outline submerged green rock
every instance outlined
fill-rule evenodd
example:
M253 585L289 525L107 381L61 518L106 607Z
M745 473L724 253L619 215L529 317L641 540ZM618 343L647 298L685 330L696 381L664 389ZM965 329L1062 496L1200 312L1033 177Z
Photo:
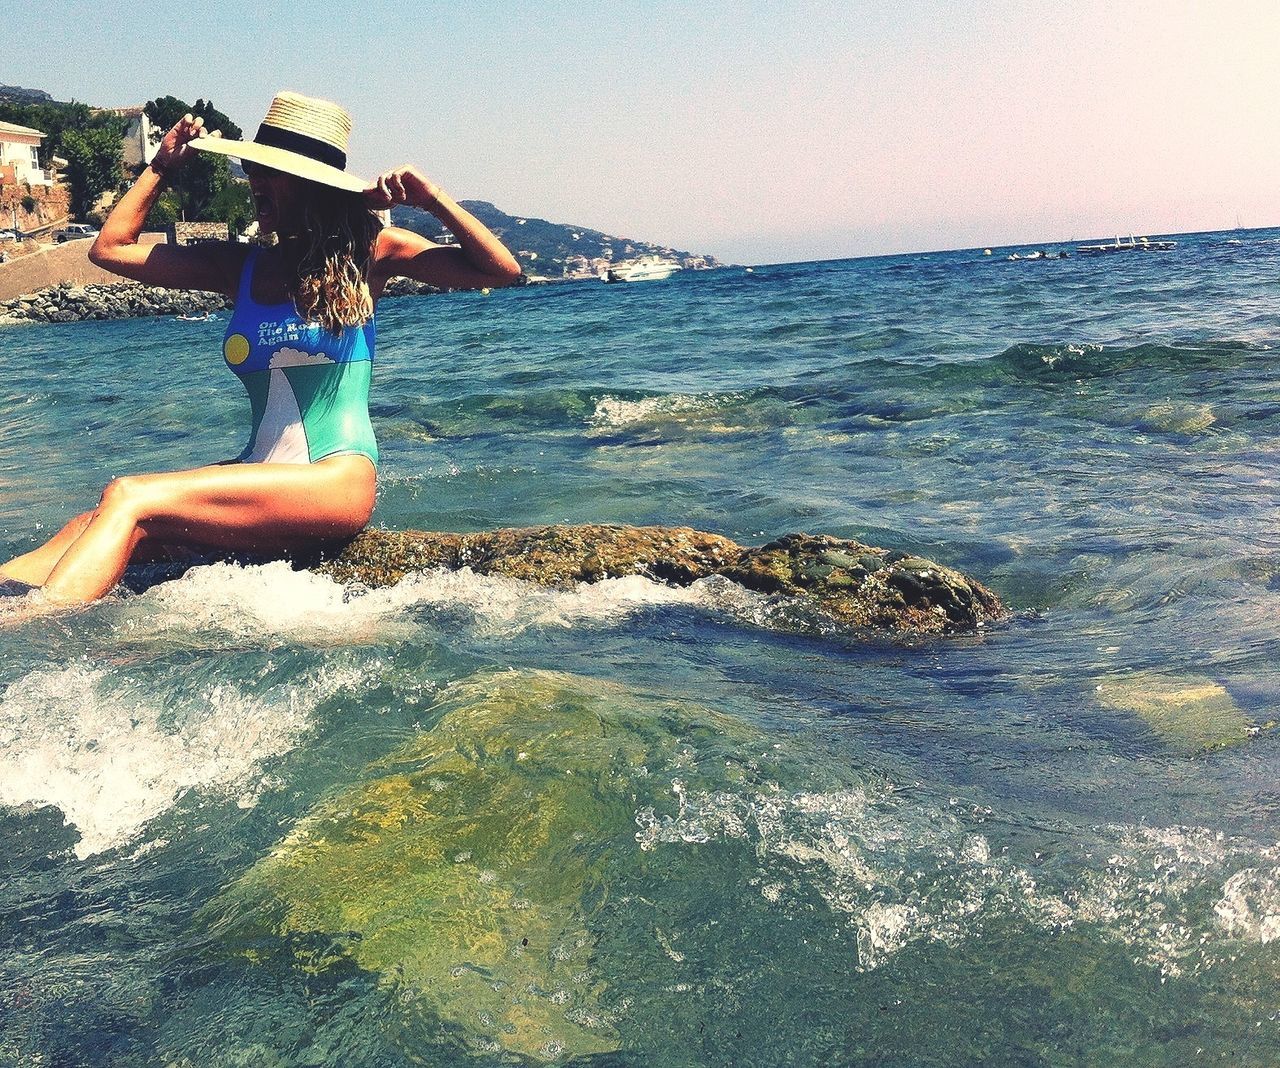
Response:
M1152 672L1138 672L1105 678L1097 686L1098 700L1107 708L1135 713L1143 719L1155 734L1175 748L1191 753L1210 751L1240 744L1262 728L1251 725L1245 714L1222 685L1207 677L1192 675L1171 675Z
M671 807L671 780L656 773L677 768L689 785L724 788L761 773L756 758L768 747L759 734L721 715L636 696L615 686L543 672L484 674L451 690L435 726L369 768L370 778L315 808L274 852L254 866L211 908L210 919L245 954L256 961L295 938L291 951L306 968L325 969L343 958L408 990L407 1002L456 1031L472 1049L544 1060L609 1051L619 1044L614 1022L600 1002L604 987L593 966L595 940L588 920L610 889L606 873L622 852L635 863L638 804L644 800ZM636 791L652 776L654 797L641 798ZM324 952L310 948L313 935L323 935Z
M211 998L244 984L293 990L301 1035L336 1040L352 1028L332 1007L358 991L350 1011L375 1029L386 1059L350 1063L455 1063L467 1055L486 1063L582 1061L613 1064L900 1063L1057 1063L1064 1049L1102 1050L1106 1063L1162 1064L1227 1050L1271 1010L1278 943L1223 934L1224 915L1241 931L1268 917L1225 889L1254 853L1197 830L1112 827L1027 840L1035 826L994 816L912 782L904 790L828 750L813 736L767 730L691 705L559 673L484 671L450 688L424 719L425 731L366 768L361 780L315 806L278 847L220 893L203 914L206 937L222 947ZM180 1026L181 1064L216 1063ZM1243 894L1273 877L1246 866ZM278 1044L295 1064L301 1037L290 1033ZM1153 1025L1169 1038L1152 1045Z
M997 595L956 570L922 558L823 535L789 534L760 547L745 547L720 536L687 528L584 525L508 529L470 534L437 532L368 530L328 557L305 562L340 582L357 582L373 587L392 585L418 570L470 568L478 574L506 576L552 587L638 574L681 587L714 574L814 611L834 628L850 633L876 631L919 636L971 632L1007 614ZM783 613L772 619L774 627L796 628L796 617Z

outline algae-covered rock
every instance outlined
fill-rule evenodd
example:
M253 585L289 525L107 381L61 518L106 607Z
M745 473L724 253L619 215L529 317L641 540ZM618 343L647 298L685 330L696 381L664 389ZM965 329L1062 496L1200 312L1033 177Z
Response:
M506 529L468 534L366 530L318 568L340 582L358 581L372 587L392 585L413 572L431 568L458 569L467 566L478 574L506 576L548 586L562 586L639 573L680 586L717 572L743 552L731 539L686 528L581 525Z
M1187 402L1183 403L1163 402L1152 405L1145 410L1138 421L1140 427L1188 436L1192 436L1204 433L1216 423L1217 419L1213 409L1209 404Z
M749 588L806 600L849 629L924 634L936 634L972 630L1001 617L1005 611L996 595L957 571L926 559L821 535L791 534L762 546L743 550L735 562L717 572Z
M1176 748L1188 752L1204 752L1240 744L1257 731L1224 687L1210 678L1192 675L1170 675L1151 672L1139 672L1108 677L1097 685L1097 698L1107 708L1132 712L1140 716L1157 735Z
M368 530L325 559L307 562L338 581L388 586L419 570L470 568L478 574L506 576L552 587L638 574L674 585L685 585L717 574L758 592L783 598L816 610L843 630L854 632L871 630L903 634L946 634L973 631L1006 614L998 597L973 579L927 559L823 535L790 534L759 547L744 547L724 537L687 528L586 525L510 529L470 534ZM788 626L789 617L782 613L773 620L775 626Z
M442 1021L473 1049L545 1060L603 1052L618 1047L616 1026L600 1001L604 988L594 969L590 914L609 893L609 869L623 853L635 864L637 806L642 801L670 806L671 778L657 773L676 768L690 786L724 789L759 771L756 759L768 747L756 733L726 717L636 696L615 686L543 672L485 674L450 690L435 726L369 768L370 778L315 808L274 852L257 864L213 905L207 918L252 960L289 949L303 967L323 969L344 958L404 989L399 1001ZM694 753L715 754L702 771ZM332 951L314 952L315 935ZM652 780L653 798L636 792Z

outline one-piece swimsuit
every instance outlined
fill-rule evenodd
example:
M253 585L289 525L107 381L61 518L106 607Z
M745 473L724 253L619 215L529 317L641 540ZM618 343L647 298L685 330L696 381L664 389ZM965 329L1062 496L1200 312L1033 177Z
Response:
M302 321L291 302L261 305L252 296L254 270L261 249L251 248L243 266L233 313L224 338L224 357L228 367L242 380L253 410L250 440L238 460L247 463L314 463L329 456L354 453L367 456L376 468L379 456L368 409L375 331L373 319L363 325L345 327L337 337L318 324Z

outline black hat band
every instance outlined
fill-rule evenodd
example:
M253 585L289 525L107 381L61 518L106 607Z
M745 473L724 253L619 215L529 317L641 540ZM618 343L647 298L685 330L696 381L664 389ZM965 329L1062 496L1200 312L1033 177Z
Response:
M255 143L278 148L296 153L344 171L347 158L345 152L330 144L304 134L263 123L259 127L254 139Z

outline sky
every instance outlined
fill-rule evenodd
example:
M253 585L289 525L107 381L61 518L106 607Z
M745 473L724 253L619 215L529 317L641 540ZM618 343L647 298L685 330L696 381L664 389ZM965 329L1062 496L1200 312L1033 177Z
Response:
M100 106L136 105L160 95L210 99L251 136L277 89L288 89L340 101L355 119L348 169L365 176L401 163L415 164L459 199L486 199L509 211L715 255L728 262L758 263L1280 224L1280 5L1273 0L1110 0L751 2L581 3L471 0L468 4L220 0L195 17L174 19L175 9L150 3L47 0L39 5L12 5L3 18L4 37L35 46L4 49L0 80Z

